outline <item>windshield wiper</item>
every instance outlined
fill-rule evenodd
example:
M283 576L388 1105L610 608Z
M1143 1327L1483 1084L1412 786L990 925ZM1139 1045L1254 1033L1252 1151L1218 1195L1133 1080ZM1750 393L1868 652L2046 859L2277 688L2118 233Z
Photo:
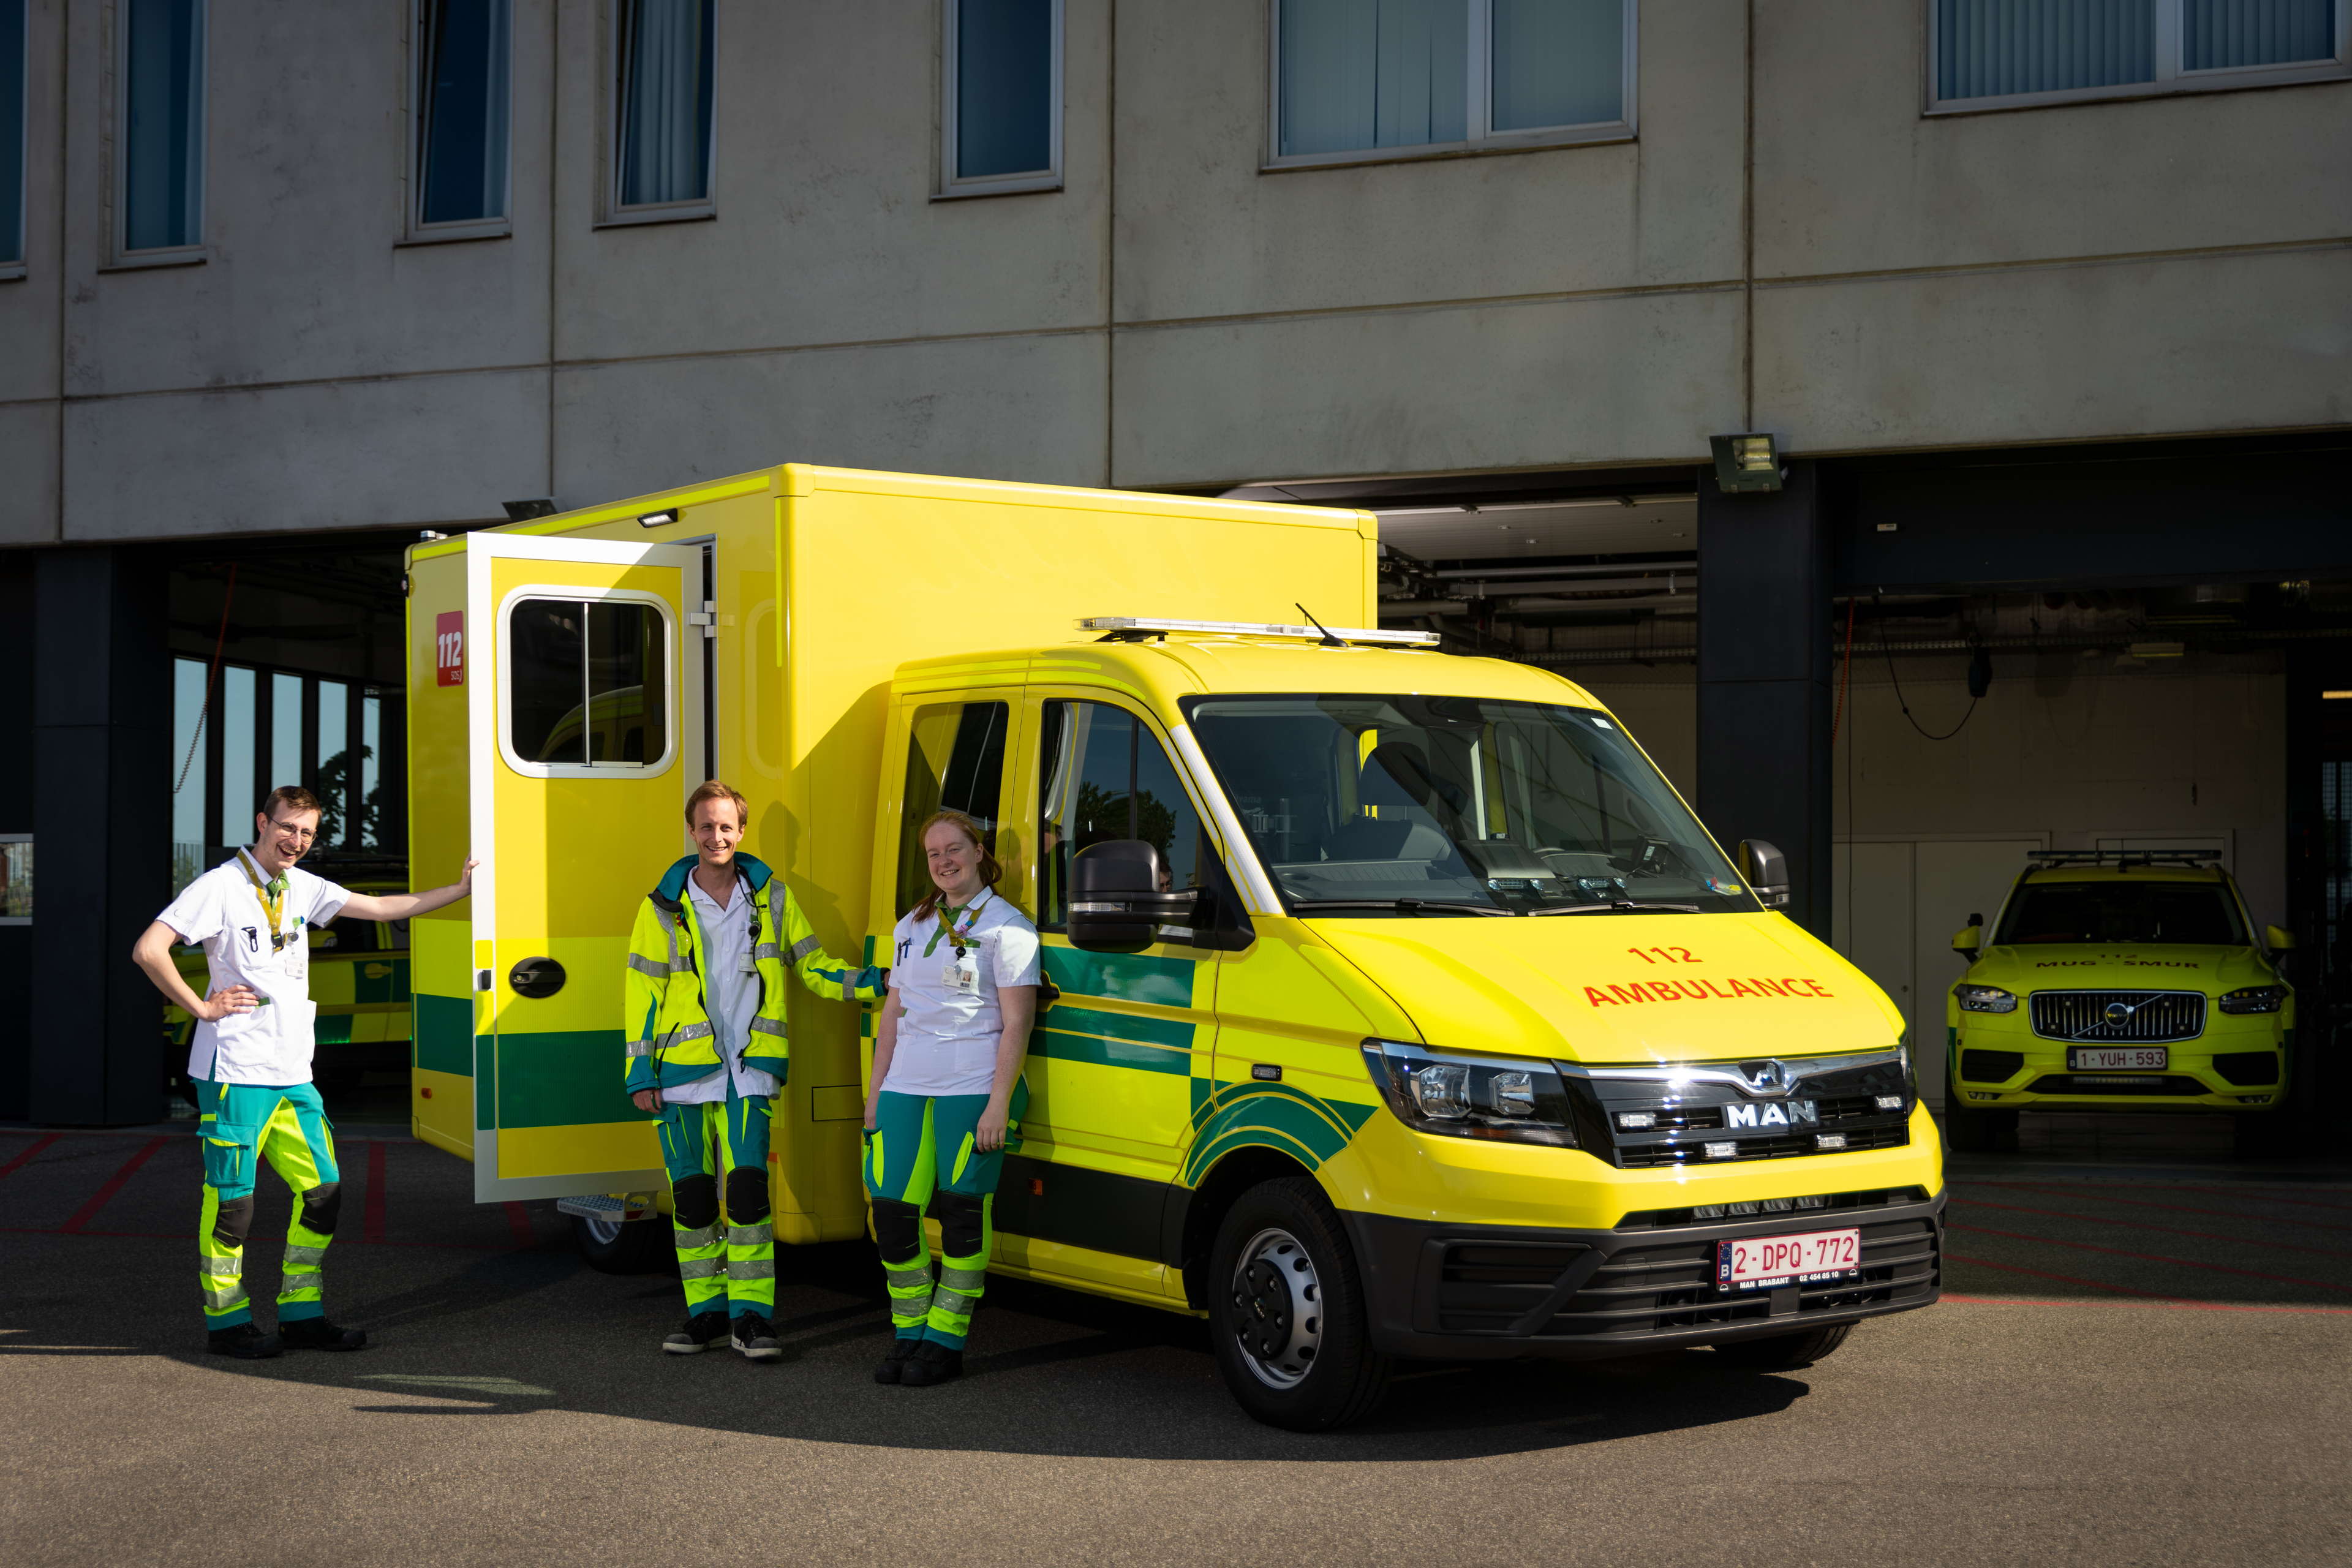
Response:
M1428 910L1509 917L1514 911L1495 905L1459 901L1394 899L1387 900L1295 900L1289 903L1292 910L1360 909L1397 910L1409 914Z
M1608 902L1540 908L1529 910L1530 916L1576 915L1609 912L1703 912L1697 905L1621 900Z

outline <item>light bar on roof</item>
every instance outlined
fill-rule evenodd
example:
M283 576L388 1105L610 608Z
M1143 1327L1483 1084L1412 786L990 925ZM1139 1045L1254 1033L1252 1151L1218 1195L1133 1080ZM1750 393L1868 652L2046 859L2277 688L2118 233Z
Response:
M1326 633L1313 626L1274 623L1246 623L1129 616L1097 616L1080 619L1079 629L1098 632L1184 632L1322 640ZM1435 632L1337 627L1329 629L1329 635L1346 642L1434 647L1440 639Z

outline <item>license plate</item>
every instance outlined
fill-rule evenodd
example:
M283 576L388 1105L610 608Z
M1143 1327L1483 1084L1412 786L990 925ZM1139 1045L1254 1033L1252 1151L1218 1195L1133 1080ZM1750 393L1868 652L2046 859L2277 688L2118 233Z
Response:
M1859 1274L1860 1229L1837 1230L1728 1240L1718 1242L1717 1281L1719 1289L1744 1290L1842 1279Z
M2168 1068L2168 1050L2165 1047L2072 1047L2068 1053L2068 1065L2071 1070L2163 1069Z

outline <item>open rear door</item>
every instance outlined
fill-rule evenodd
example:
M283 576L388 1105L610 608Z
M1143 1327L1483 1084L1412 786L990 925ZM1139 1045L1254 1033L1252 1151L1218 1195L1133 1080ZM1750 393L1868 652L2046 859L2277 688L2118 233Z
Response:
M481 533L467 538L467 616L478 677L468 684L470 830L478 869L471 906L478 1024L474 1171L478 1202L651 1190L663 1180L654 1125L624 1095L623 971L635 909L665 868L689 848L680 813L703 759L703 639L688 609L701 600L701 552L688 546Z

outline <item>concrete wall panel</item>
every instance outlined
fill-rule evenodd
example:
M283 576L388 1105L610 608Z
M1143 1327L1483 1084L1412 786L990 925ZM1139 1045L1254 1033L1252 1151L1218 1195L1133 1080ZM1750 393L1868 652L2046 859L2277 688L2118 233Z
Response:
M547 30L551 0L519 0L515 11L513 238L404 247L407 5L323 5L295 0L211 5L205 234L210 255L203 266L107 271L109 130L100 29L78 16L75 48L73 289L68 335L69 390L89 395L544 363L547 351Z
M1074 327L1103 321L1106 9L1087 3L1066 6L1065 190L936 202L940 11L935 0L824 0L784 7L720 6L713 221L595 227L604 163L606 40L583 20L564 27L559 358L575 361Z
M663 361L565 370L558 374L558 498L567 507L593 504L791 460L948 475L1085 485L1104 484L1104 352L1099 333L1074 334Z
M58 438L59 404L46 402L0 405L0 545L52 542L58 539Z
M1143 486L1639 460L1696 460L1706 455L1707 433L1738 427L1740 294L1735 289L1567 300L1358 313L1121 331L1117 342L1118 433L1115 483Z
M1851 0L1779 0L1757 7L1756 268L1766 278L2277 243L2352 233L2352 81L1956 116L1923 117L1926 0L1859 5Z
M63 162L59 120L64 93L62 0L34 0L27 11L24 258L23 275L0 277L0 406L21 399L54 397L59 391L59 321L63 294L58 277ZM0 273L14 274L16 268L0 266Z
M1685 0L1641 7L1638 142L1393 163L1260 173L1267 147L1267 6L1260 0L1199 0L1123 8L1119 16L1118 311L1124 321L1597 289L1737 278L1740 268L1741 7L1724 0Z
M67 414L67 540L81 542L499 520L501 500L546 494L547 377L542 370L99 400L70 405Z
M2352 245L2303 250L1914 277L1758 290L1757 427L1777 430L1793 449L1814 452L2096 439L2104 437L2340 425L2352 419Z

